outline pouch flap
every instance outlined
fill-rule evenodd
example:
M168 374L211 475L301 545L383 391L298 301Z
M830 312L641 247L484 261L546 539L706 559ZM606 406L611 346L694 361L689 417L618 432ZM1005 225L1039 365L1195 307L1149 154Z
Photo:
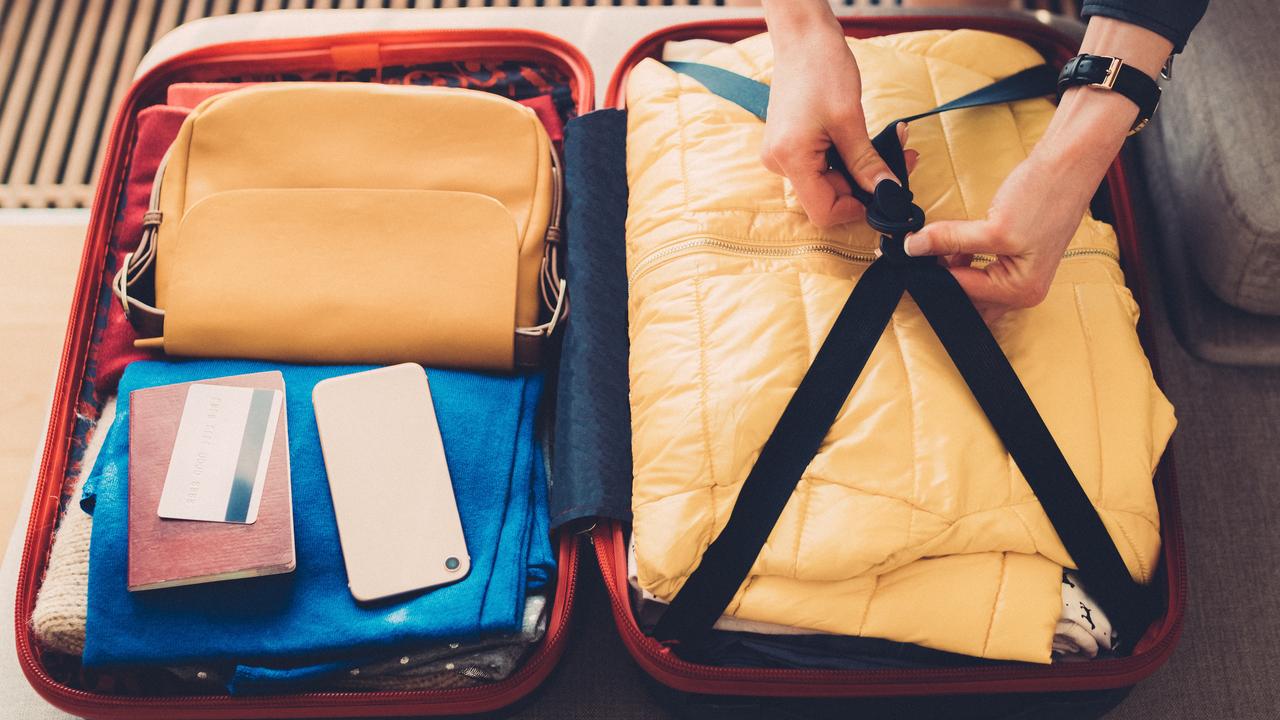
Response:
M167 284L171 271L166 242L186 214L212 195L244 189L349 188L458 191L483 194L499 201L515 225L521 256L520 325L536 325L540 308L537 286L553 193L550 140L533 110L492 93L454 88L323 82L319 83L265 83L208 98L190 114L169 154L159 197L162 214L160 251L156 260L156 285Z
M170 248L172 273L165 284L157 286L157 300L166 311L164 345L168 354L252 358L293 362L417 362L440 366L504 369L512 368L518 243L515 223L506 208L494 198L474 193L449 191L344 189L252 189L213 194L189 209Z

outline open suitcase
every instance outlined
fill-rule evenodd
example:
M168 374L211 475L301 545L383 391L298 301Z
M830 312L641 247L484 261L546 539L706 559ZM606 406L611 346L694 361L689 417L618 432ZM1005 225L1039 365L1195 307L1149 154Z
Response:
M685 662L639 630L628 597L624 517L593 517L591 512L562 512L552 518L559 567L545 637L509 680L467 689L383 692L318 692L250 697L215 695L152 695L126 676L90 686L75 668L50 668L32 636L31 619L65 496L65 485L83 449L76 443L94 416L95 329L101 324L110 294L107 261L114 223L118 223L137 111L160 101L169 84L320 72L345 80L375 79L383 68L441 62L517 60L549 68L568 81L574 115L593 109L593 76L582 55L566 43L538 33L518 30L404 31L243 42L206 47L165 61L137 81L117 114L95 200L54 397L54 405L20 572L15 621L19 659L29 680L39 693L59 708L87 717L152 718L338 717L475 714L507 707L533 691L549 674L566 648L582 538L590 539L604 577L619 633L641 669L655 680L655 689L682 714L775 717L788 713L813 714L863 712L893 716L1011 716L1029 709L1064 709L1074 717L1094 716L1116 705L1130 687L1161 665L1172 651L1180 631L1186 592L1184 561L1172 467L1167 456L1156 479L1164 538L1163 565L1155 580L1167 594L1167 610L1130 657L1070 665L868 672L727 669ZM1071 40L1038 24L1004 18L911 16L846 19L846 32L861 37L931 28L974 28L1006 33L1030 43L1052 62L1061 63L1075 52ZM647 37L627 54L608 84L607 105L620 108L623 84L632 65L659 52L666 41L699 38L733 41L765 30L761 21L731 20L676 26ZM1127 281L1140 301L1145 290L1123 161L1115 163L1094 210L1112 221L1120 238ZM623 240L574 232L572 221L567 228L570 247ZM590 422L589 417L576 417L561 404L556 422ZM590 483L589 475L555 479Z

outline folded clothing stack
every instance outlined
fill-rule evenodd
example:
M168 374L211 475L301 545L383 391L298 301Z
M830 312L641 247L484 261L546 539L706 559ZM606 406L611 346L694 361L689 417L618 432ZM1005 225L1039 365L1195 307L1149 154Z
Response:
M814 632L805 628L743 619L724 614L715 623L706 641L684 649L681 654L685 659L713 665L740 667L834 669L855 670L900 667L955 667L1000 664L1004 662L931 649L920 645L877 638ZM1053 643L1053 662L1067 662L1112 656L1116 638L1109 618L1088 594L1075 571L1063 571L1062 578L1062 614L1056 625ZM640 627L650 633L669 605L643 589L639 583L634 541L628 550L628 578L633 609Z
M88 666L227 667L231 692L276 691L320 683L368 682L390 663L416 673L420 685L436 666L461 665L457 650L489 651L483 667L467 659L471 679L483 680L514 667L510 645L527 645L540 635L543 602L527 599L549 583L553 570L546 505L546 474L533 429L542 380L537 376L500 377L442 370L429 370L434 401L472 564L464 580L399 602L375 606L359 606L349 592L311 401L311 390L319 380L368 369L363 367L284 366L242 361L143 361L130 364L121 381L115 418L83 490L82 508L93 515L83 661ZM128 501L129 393L135 389L277 369L285 378L298 566L294 573L132 594L126 589Z

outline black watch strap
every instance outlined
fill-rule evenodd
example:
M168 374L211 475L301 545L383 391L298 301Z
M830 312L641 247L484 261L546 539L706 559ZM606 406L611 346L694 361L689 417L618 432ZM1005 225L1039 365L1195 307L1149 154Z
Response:
M1157 108L1161 94L1161 89L1155 80L1140 70L1126 64L1118 58L1086 54L1081 54L1068 61L1059 75L1057 86L1059 98L1070 87L1084 85L1112 90L1132 100L1139 108L1139 114L1129 134L1139 132L1150 120Z

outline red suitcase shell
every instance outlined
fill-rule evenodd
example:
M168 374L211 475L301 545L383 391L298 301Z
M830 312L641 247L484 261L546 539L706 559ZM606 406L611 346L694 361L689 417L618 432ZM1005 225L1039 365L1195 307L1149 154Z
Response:
M45 668L31 632L31 616L52 543L90 341L102 289L105 258L124 183L127 159L137 111L174 82L207 81L264 73L355 70L405 64L474 60L525 60L557 68L569 78L578 113L590 111L594 100L593 77L585 57L575 48L552 36L526 30L434 30L385 32L240 42L205 47L165 61L135 82L116 115L94 201L54 395L54 402L19 574L15 616L17 649L23 671L37 692L54 705L73 714L97 718L225 718L389 716L481 713L508 706L533 691L546 678L564 651L579 562L579 539L570 532L557 533L558 578L545 637L515 674L503 681L485 686L450 690L383 692L316 692L265 697L108 695L74 688L53 678Z
M1163 566L1154 581L1166 590L1167 608L1129 657L1043 666L1023 665L988 667L857 671L726 668L686 662L639 629L629 601L624 524L603 520L593 529L592 540L622 640L643 671L671 690L698 695L803 698L900 698L968 694L1049 693L1106 690L1131 686L1154 672L1171 654L1180 635L1187 596L1185 557L1172 458L1168 451L1155 476L1163 538ZM865 37L927 29L979 29L1011 35L1032 45L1050 62L1060 65L1076 53L1079 44L1041 23L998 17L874 16L842 20L847 36ZM623 88L630 69L644 58L660 56L664 42L700 38L731 42L765 31L762 20L738 19L692 23L663 29L638 42L621 61L608 85L605 103L607 107L625 108ZM1128 182L1129 160L1122 156L1110 167L1105 186L1117 232L1126 280L1141 306L1147 294ZM1145 325L1139 326L1143 344L1155 367L1154 344Z

